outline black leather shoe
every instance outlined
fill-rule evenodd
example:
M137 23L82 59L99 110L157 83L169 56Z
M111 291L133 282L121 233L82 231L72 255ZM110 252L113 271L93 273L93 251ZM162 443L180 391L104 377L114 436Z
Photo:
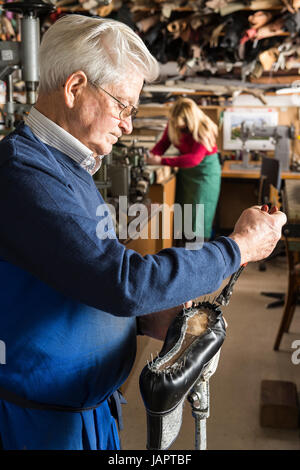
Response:
M206 301L181 312L174 320L169 329L162 349L158 356L151 363L144 367L140 376L140 390L147 413L147 449L151 450L158 449L163 450L168 449L175 440L180 430L181 425L183 404L186 397L200 377L203 370L219 350L225 338L226 332L225 323L219 306Z

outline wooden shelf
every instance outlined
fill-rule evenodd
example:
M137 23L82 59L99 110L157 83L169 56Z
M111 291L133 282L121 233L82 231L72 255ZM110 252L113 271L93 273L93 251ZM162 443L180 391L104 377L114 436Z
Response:
M277 5L279 6L274 6L270 8L265 9L267 8L254 9L249 7L245 7L242 9L233 12L233 13L237 12L244 11L254 12L262 10L265 11L279 11L283 9L285 5ZM150 7L142 5L134 5L134 12L141 11L150 12L161 11L162 7L157 5ZM195 13L199 13L199 11L187 6L186 7L182 6L180 7L175 7L171 10L173 11L180 12ZM213 11L213 10L208 14L220 15L220 11ZM160 4L164 6L164 3Z

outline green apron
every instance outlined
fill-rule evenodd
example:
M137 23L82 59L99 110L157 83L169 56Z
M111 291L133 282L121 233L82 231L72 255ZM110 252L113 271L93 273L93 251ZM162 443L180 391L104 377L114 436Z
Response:
M184 214L184 204L193 204L192 221L192 229L196 236L200 236L203 234L206 239L211 238L212 230L212 226L220 192L221 180L221 167L217 153L205 157L199 165L191 168L180 168L177 174L176 183L176 202L182 206L182 211ZM204 235L201 218L197 217L196 210L196 204L204 204Z

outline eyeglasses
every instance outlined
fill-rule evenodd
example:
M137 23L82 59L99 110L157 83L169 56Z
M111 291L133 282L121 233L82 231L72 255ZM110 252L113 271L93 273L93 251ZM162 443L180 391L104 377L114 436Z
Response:
M119 116L120 119L123 120L127 119L128 117L135 118L138 111L139 110L132 105L125 105L119 100L104 89L100 86L97 87L99 88L104 92L118 103L123 109L120 111Z

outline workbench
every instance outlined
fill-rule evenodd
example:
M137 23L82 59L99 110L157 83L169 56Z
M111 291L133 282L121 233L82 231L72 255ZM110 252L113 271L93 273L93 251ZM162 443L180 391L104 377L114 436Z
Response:
M222 170L222 178L227 178L252 179L256 179L256 180L260 178L260 168L255 168L259 166L259 162L250 162L250 165L254 167L254 169L249 169L237 168L231 169L232 164L242 166L242 161L226 160L223 165ZM287 172L281 172L281 179L300 179L300 172L293 172L289 171Z
M251 162L250 164L254 168L248 169L242 168L242 161L228 160L224 162L222 169L222 179L220 196L216 216L216 223L217 231L225 234L233 229L235 223L243 210L258 203L258 195L260 172L259 162ZM300 180L300 173L288 171L280 173L282 180L291 179L295 179ZM238 166L233 169L231 165ZM239 164L241 168L238 168Z

